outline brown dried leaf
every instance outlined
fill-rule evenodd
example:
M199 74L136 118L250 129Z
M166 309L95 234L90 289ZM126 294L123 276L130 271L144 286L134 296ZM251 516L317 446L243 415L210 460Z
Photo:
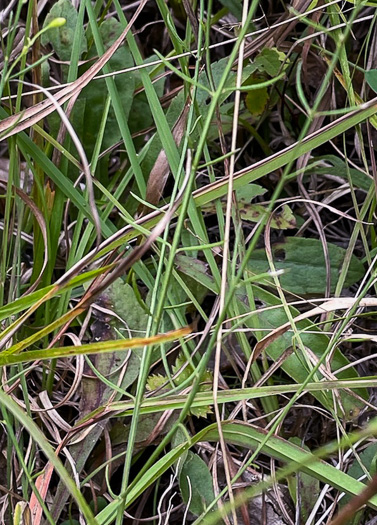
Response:
M165 151L162 149L159 154L155 163L150 173L148 180L146 192L146 201L151 204L157 205L160 199L167 181L169 173L169 165ZM172 132L175 143L179 146L183 136L186 124L188 112L191 104L190 99L187 99L186 103L173 128L173 132ZM147 212L149 208L142 205L140 214L143 215Z

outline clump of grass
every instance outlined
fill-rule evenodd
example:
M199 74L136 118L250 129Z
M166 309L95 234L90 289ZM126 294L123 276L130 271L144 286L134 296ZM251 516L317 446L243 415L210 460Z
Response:
M376 428L373 422L362 428L364 414L374 415L373 395L376 382L373 365L376 236L373 228L376 171L373 144L376 127L375 6L369 2L315 5L303 0L290 7L271 1L264 7L258 1L182 2L73 2L61 0L45 3L13 1L1 12L2 34L0 133L2 143L0 300L2 388L0 392L3 432L1 443L6 463L0 473L4 523L60 523L119 524L148 519L157 523L263 523L264 516L289 523L367 523L377 508L373 479Z

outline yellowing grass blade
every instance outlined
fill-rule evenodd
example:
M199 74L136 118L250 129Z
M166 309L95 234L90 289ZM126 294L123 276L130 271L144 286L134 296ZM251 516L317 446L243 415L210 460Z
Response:
M192 329L189 327L182 328L146 338L133 338L102 342L79 346L70 346L22 352L17 354L10 354L5 351L0 355L0 366L32 361L75 356L77 355L96 354L108 353L112 352L121 351L164 343L175 340L191 333Z

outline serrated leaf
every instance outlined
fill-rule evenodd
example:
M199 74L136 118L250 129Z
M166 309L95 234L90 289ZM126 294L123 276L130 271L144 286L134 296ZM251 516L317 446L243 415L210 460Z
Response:
M167 377L160 374L155 374L157 375L150 375L147 379L147 383L146 387L148 391L153 391L159 388L167 382Z
M50 42L60 60L67 61L71 59L72 48L77 32L77 12L70 0L60 0L52 6L50 11L47 15L44 23L44 27L48 26L55 18L65 18L66 22L64 26L50 29L41 35L41 41L43 45L45 45ZM82 36L81 42L80 57L87 49L87 45L85 35Z
M212 409L211 409L210 405L206 405L208 406L197 407L191 408L190 413L192 415L199 418L199 417L204 418L213 413ZM199 388L199 391L201 391L201 388Z
M283 243L279 243L272 246L275 269L285 271L279 278L282 287L289 292L300 295L313 294L323 294L326 289L326 266L321 240L295 237L288 237ZM331 291L335 290L340 270L346 255L346 250L328 242L328 249L331 267ZM268 272L270 269L264 248L253 252L249 262L249 269L255 274ZM347 276L345 282L345 287L348 287L360 280L364 275L364 266L356 257L352 256Z
M189 503L189 511L198 516L211 504L215 497L213 487L213 480L207 465L199 456L190 451L189 451L180 473L179 482L182 497L185 503Z

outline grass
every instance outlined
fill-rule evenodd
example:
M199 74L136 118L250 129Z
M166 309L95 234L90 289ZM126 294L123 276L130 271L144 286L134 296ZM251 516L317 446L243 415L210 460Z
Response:
M211 1L70 2L24 3L16 0L2 14L2 61L0 123L2 166L0 297L2 386L0 390L2 421L0 487L4 523L92 524L157 523L264 523L263 519L306 524L372 523L376 513L375 477L376 433L374 400L377 377L374 373L376 249L375 218L377 176L373 144L376 129L375 8L374 2L278 3Z

